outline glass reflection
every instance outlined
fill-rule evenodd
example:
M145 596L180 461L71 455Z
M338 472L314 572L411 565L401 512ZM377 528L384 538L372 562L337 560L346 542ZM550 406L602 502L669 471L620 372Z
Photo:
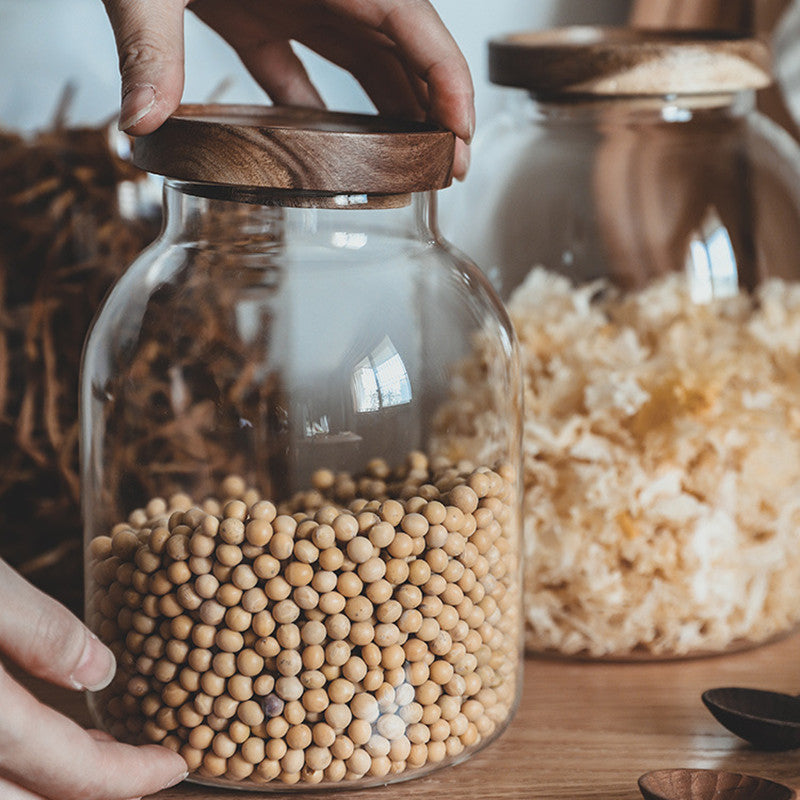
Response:
M356 365L351 378L351 387L354 406L357 413L375 412L383 408L408 404L412 399L412 390L410 380L404 362L388 335L363 359Z
M691 296L696 303L707 303L714 299L735 296L738 292L738 274L735 254L729 233L714 207L708 207L699 228L690 236L685 264Z

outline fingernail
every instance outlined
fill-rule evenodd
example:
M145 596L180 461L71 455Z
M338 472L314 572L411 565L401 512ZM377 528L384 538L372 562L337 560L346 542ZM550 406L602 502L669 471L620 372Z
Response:
M468 145L472 142L474 136L476 125L475 110L473 105L470 110L467 123L468 135L465 141Z
M100 642L95 634L89 633L86 639L83 652L77 666L69 679L74 688L81 690L97 691L109 685L116 671L116 663L112 652Z
M184 772L174 778L168 783L163 787L164 789L172 787L180 783L188 777L188 771L184 771Z
M155 89L152 85L141 85L130 88L123 96L118 126L121 131L127 131L143 119L154 107L156 98Z
M464 181L468 172L471 161L471 153L469 147L462 147L458 155L458 162L455 166L454 177L460 181Z

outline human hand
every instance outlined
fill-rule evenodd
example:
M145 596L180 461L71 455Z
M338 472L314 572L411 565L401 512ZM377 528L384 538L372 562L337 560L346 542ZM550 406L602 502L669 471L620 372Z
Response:
M9 800L122 800L155 792L182 779L186 774L185 761L167 748L153 745L137 747L119 743L100 731L86 731L74 722L41 703L0 667L0 797ZM64 607L29 584L0 559L0 650L33 675L67 688L98 690L109 684L116 667L113 654Z
M464 177L469 163L468 145L474 130L474 94L468 66L456 43L428 0L223 0L103 0L117 40L122 80L121 129L136 136L154 131L178 107L184 82L183 15L187 6L234 47L246 67L275 103L323 107L323 102L290 44L296 40L354 75L381 114L434 121L455 133L458 138L454 170L455 177Z

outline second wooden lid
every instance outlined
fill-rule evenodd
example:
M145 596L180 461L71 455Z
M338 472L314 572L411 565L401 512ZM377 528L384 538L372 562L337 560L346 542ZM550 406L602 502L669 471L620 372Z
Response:
M383 119L377 116L338 113L309 108L269 106L183 105L155 132L135 139L134 163L142 169L174 179L228 186L343 194L401 194L445 188L452 181L454 134L427 123Z
M772 82L768 48L758 40L707 31L659 31L585 26L564 28L538 32L522 32L494 39L489 43L489 78L495 84L524 88L541 97L598 96L606 97L728 93L767 86Z

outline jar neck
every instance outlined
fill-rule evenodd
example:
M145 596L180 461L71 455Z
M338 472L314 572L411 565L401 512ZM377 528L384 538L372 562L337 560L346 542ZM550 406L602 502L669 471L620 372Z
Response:
M526 94L521 94L525 117L531 122L590 124L601 122L684 123L700 119L731 119L744 118L756 108L756 93L752 89L733 93L694 95L673 95L646 97L595 97L583 96L571 98L544 98Z
M355 247L368 242L368 235L378 235L383 238L439 240L436 192L425 192L406 195L322 195L304 192L238 191L234 194L220 187L165 180L164 185L164 237L174 241L200 241L244 246L293 239L311 240L317 238L329 246ZM225 200L220 197L224 190Z

